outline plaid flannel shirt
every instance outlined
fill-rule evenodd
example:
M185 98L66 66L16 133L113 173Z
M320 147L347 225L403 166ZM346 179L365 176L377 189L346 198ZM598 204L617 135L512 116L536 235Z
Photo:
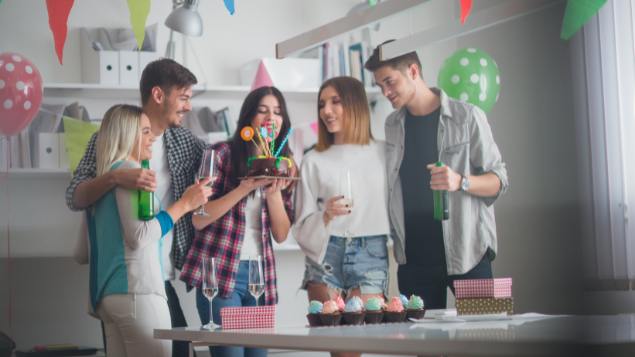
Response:
M186 189L194 183L203 151L206 147L205 143L193 135L188 129L182 128L166 129L164 138L168 157L168 163L171 173L171 182L175 201L179 200ZM81 210L73 206L72 200L76 188L80 183L96 178L96 150L97 132L91 138L68 187L66 193L67 206L74 211ZM174 237L171 252L175 268L181 270L194 237L195 230L192 224L192 213L188 212L176 222L174 228Z
M219 219L197 233L186 260L180 279L187 284L198 288L202 287L202 273L201 262L210 257L217 259L219 288L218 296L228 298L232 295L238 270L246 224L245 211L247 195ZM271 240L270 223L266 198L266 193L263 189L262 200L262 234L265 281L265 305L273 305L277 303L277 297L275 262ZM212 148L216 151L216 163L219 175L212 186L212 193L211 200L219 199L235 188L234 183L227 181L231 168L230 152L231 150L230 143L216 143ZM293 222L294 216L292 205L292 189L283 194L284 207L291 222Z

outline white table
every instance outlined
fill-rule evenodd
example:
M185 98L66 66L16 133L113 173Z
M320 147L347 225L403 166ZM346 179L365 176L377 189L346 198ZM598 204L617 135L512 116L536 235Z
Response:
M310 328L305 326L288 326L269 329L218 330L210 331L199 328L176 328L169 330L156 329L153 336L157 339L180 340L199 342L195 345L219 345L316 351L353 352L406 355L431 356L451 355L474 356L635 356L635 316L567 316L547 319L519 321L515 320L482 322L448 323L431 322L422 324L408 323Z

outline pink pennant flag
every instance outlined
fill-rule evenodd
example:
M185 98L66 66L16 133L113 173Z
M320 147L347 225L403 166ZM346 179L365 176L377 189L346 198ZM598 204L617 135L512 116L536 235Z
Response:
M314 131L317 136L318 134L318 122L316 121L314 122L313 122L309 124L310 128Z
M54 36L55 48L60 64L62 64L64 47L67 35L67 23L70 12L75 0L46 0L47 8L49 16L49 25Z
M463 24L465 21L471 10L472 4L472 0L460 0L461 8L461 23Z
M261 59L258 69L253 83L251 89L251 91L264 86L274 86L273 82L270 77L266 68L262 60Z

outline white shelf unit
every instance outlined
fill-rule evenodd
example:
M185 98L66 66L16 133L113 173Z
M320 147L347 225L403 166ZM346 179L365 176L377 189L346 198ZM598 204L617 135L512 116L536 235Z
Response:
M72 97L82 99L140 99L140 95L138 86L107 85L78 83L46 83L43 85L44 91L44 98L51 98ZM196 85L192 87L193 95L193 99L220 99L243 100L250 91L250 87L246 86L216 86ZM299 89L279 88L284 95L286 100L313 101L317 101L317 94L320 88L305 88ZM382 94L379 87L367 87L366 92L369 99L372 99Z
M70 173L69 169L58 169L36 168L16 168L12 169L9 169L9 179L16 178L65 178L70 179ZM0 179L7 174L3 172L0 172Z

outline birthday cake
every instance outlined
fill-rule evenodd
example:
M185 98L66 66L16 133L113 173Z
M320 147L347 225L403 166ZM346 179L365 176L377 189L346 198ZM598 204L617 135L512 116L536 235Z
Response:
M263 155L249 158L247 164L247 177L271 176L272 177L290 177L290 171L291 163L290 159L279 155L287 141L291 130L289 132L274 155L275 141L278 134L274 125L272 129L267 129L263 127L258 133L259 138L262 148L259 147L253 139L255 133L252 127L246 126L241 132L241 137L246 141L252 141L261 150ZM263 137L271 137L271 144L269 148L264 142Z

